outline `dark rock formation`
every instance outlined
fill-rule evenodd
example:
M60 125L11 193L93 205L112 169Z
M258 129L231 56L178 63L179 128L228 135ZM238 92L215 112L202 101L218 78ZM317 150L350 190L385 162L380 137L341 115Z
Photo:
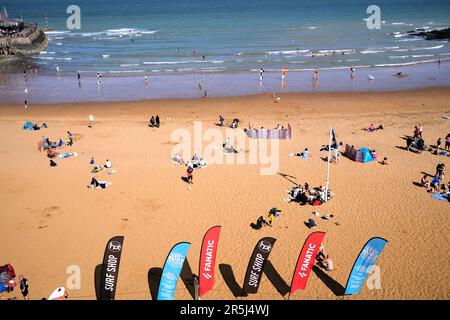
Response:
M427 40L449 40L450 38L450 26L449 28L426 31L425 30L420 28L415 30L416 31L407 31L408 34L414 36L420 36Z

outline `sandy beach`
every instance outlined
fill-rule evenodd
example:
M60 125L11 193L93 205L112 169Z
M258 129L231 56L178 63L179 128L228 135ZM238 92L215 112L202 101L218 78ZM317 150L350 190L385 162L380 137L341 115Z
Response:
M416 125L423 125L425 144L434 146L438 137L444 138L450 131L450 121L442 119L441 115L450 114L450 91L448 86L414 91L363 93L316 93L282 94L278 104L270 95L128 102L33 105L26 111L21 105L0 105L0 196L2 219L0 226L0 241L4 244L0 259L2 263L11 263L19 274L25 275L30 285L30 299L46 298L57 286L66 286L67 268L74 264L81 269L81 289L67 291L70 299L95 299L94 270L101 263L106 242L113 236L121 235L125 237L116 299L151 299L148 278L149 269L162 267L171 247L179 241L192 242L187 258L192 273L197 273L202 236L210 227L221 224L222 230L217 258L215 287L203 299L234 299L232 283L242 286L248 260L257 241L264 236L275 237L277 241L270 256L270 265L257 293L244 299L283 299L282 293L290 283L299 252L310 230L304 224L316 212L335 215L330 221L318 219L318 230L326 231L325 246L336 266L333 272L312 272L306 290L295 293L290 299L343 299L335 294L346 281L357 255L368 239L377 235L390 241L377 262L381 273L381 288L370 290L365 284L360 295L348 297L344 299L450 299L450 279L446 273L450 260L449 202L434 200L423 188L416 186L425 172L433 175L438 161L450 166L450 158L425 152L417 154L399 148L405 146L404 135L411 135ZM172 150L178 142L171 139L174 130L185 128L193 133L194 120L202 121L203 130L218 129L225 135L225 129L215 125L220 114L228 121L239 117L241 130L249 124L271 128L279 124L292 126L292 139L279 142L279 174L261 176L259 164L212 164L194 172L194 184L190 186L180 178L186 175L186 167L171 162ZM284 202L286 191L296 183L308 182L312 186L324 185L326 170L325 152L320 152L320 146L328 144L330 126L334 126L338 142L376 149L381 158L387 157L389 165L384 166L375 161L367 164L357 163L345 157L331 167L330 187L334 194L333 199L320 207L304 206ZM51 167L45 153L38 151L37 145L43 134L53 140L65 137L68 130L74 134L75 144L60 150L78 152L78 157L56 160L59 166ZM87 188L92 176L91 156L99 165L110 159L117 173L109 175L104 171L96 175L99 180L111 181L112 185L105 190ZM273 207L283 210L272 226L254 231L249 225ZM50 128L27 132L21 128L26 121L47 123ZM193 299L183 283L179 279L175 299ZM310 151L310 159L288 158L288 153L301 152L306 146ZM161 128L149 128L147 124L152 114L161 117ZM362 130L372 123L383 125L384 129L371 133ZM95 115L93 127L88 127L88 115ZM17 289L3 298L15 296L22 299Z

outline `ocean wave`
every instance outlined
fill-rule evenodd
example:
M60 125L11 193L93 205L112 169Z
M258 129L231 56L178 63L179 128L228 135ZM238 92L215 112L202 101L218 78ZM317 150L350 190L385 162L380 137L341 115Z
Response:
M422 55L412 55L411 57L415 58L426 57L432 57L435 55L431 54L426 54Z
M405 56L389 56L390 59L404 59L410 57L407 55L403 55Z
M360 51L360 53L365 54L372 54L386 52L386 50L362 50L364 51Z
M142 73L146 71L144 70L132 70L122 71L113 70L105 72L108 73L119 74L124 73Z
M211 63L215 64L222 63L225 61L219 60L214 60L210 61L206 60L197 60L191 61L188 60L184 61L146 61L142 62L142 64L147 65L164 65L181 64L200 63Z
M394 37L397 38L408 36L408 34L395 34Z
M393 22L390 24L395 25L405 25L405 23L403 22Z
M140 64L135 63L131 63L129 64L120 64L120 67L126 67L139 66Z
M102 31L94 32L81 32L59 31L50 31L45 33L48 35L59 35L64 34L65 36L76 37L91 37L106 36L115 38L127 36L135 36L155 34L161 31L157 30L148 30L144 29L126 28L121 28L117 29L110 29Z
M45 31L45 34L48 35L57 35L70 33L70 31L58 31L54 30L56 31Z
M353 53L356 51L353 49L326 49L324 50L320 50L317 52L322 53L330 54L337 53Z
M102 58L108 58L111 56L108 54L102 54Z
M281 55L286 54L306 53L311 51L309 50L281 50L279 51L269 51L264 53L266 54L273 55L277 54Z
M39 56L38 59L51 60L64 60L68 61L72 60L72 57L50 57L42 56L44 57Z
M439 49L445 46L443 45L437 45L439 46L428 47L416 48L410 49L413 51L428 50L432 50Z
M403 42L418 41L424 40L421 38L415 37L417 38L410 38L406 39L396 40L394 41Z

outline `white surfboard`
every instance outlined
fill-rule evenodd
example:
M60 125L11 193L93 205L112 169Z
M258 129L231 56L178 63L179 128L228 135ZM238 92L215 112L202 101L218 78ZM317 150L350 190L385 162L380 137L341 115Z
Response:
M65 288L63 287L57 287L49 297L48 300L63 300L65 297Z

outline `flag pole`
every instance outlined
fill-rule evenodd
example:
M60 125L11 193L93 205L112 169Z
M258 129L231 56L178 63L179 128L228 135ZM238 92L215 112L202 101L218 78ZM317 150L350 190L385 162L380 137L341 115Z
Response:
M327 166L327 170L325 186L325 197L324 201L327 202L328 200L328 193L329 183L330 165L331 156L332 132L332 126L330 130L329 141L329 148Z

